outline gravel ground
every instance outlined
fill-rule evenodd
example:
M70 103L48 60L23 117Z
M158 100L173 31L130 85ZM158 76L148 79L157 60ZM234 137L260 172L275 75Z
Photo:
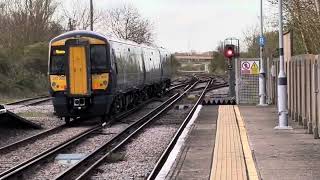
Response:
M44 151L52 147L57 145L62 142L88 129L88 127L71 127L73 128L64 129L61 133L61 131L58 133L42 139L40 139L28 145L21 147L18 148L14 151L6 152L2 154L0 154L0 172L1 172L10 168Z
M118 161L111 163L106 163L101 166L96 170L96 174L92 175L92 179L145 179L152 170L158 158L166 147L169 142L176 131L178 126L171 126L163 125L161 126L154 126L147 129L146 130L123 149L119 154L125 154L124 157L117 159ZM156 148L154 147L156 144Z
M36 142L6 154L0 154L0 172L20 163L36 154L56 145L83 131L88 128L69 128L61 133L45 138L45 139L36 141ZM91 152L109 139L132 122L138 117L140 117L147 112L161 104L163 102L158 101L151 103L138 112L122 121L124 124L115 125L110 128L108 128L94 137L89 139L75 148L68 151L68 153L87 153ZM45 128L49 128L57 126L64 123L64 122L53 115L53 108L52 103L48 102L35 106L5 106L9 109L21 116L31 121L41 125ZM39 130L22 130L18 129L2 131L0 127L0 140L5 140L0 142L0 146L3 146L7 144L40 132ZM56 162L52 163L49 163L36 171L31 172L38 172L27 179L51 179L53 174L59 173L67 167ZM166 100L168 98L163 98L162 101Z
M223 87L225 88L221 88L214 90L210 91L205 95L209 97L212 96L219 94L228 94L229 90L229 87Z
M2 147L15 142L19 140L21 140L25 138L26 137L34 135L41 132L43 130L39 130L21 129L11 129L0 127L0 147Z
M25 118L26 119L37 124L42 125L40 126L44 128L41 130L27 129L19 128L12 128L0 127L0 147L7 145L25 138L36 134L47 129L55 127L65 123L54 115L53 112L53 108L52 104L39 104L41 105L33 106L29 106L9 105L5 107L8 109L13 109L12 111L18 115Z
M105 129L103 129L101 133L96 134L82 142L78 145L68 150L62 152L59 154L82 154L87 155L89 154L108 141L128 125L117 125L113 127ZM60 163L58 160L53 160L53 159L46 164L42 164L41 167L35 167L31 170L28 172L34 172L31 174L26 174L23 179L34 179L38 180L49 179L53 179L58 175L71 166L69 165Z
M105 143L128 126L128 125L147 113L162 103L160 101L156 101L149 104L143 108L139 111L122 120L123 123L114 124L110 127L104 129L100 132L95 133L89 138L85 140L79 144L65 151L61 152L61 154L84 154L86 155L92 152ZM27 174L23 177L26 179L52 179L65 170L70 166L60 163L56 160L52 160L47 163L41 165L41 167L35 167L29 172L36 172L31 174Z
M204 83L200 83L195 86L195 89L200 88L204 88L207 84L205 81Z
M117 158L112 158L107 162L96 169L91 179L145 179L152 170L160 156L170 142L173 136L176 132L180 126L182 122L188 113L191 109L192 105L184 103L186 102L190 103L190 100L184 100L175 106L186 105L187 108L181 109L174 108L167 112L164 116L159 119L150 127L146 129L121 150L115 154L119 154L115 157Z
M8 105L4 106L7 107L5 108L15 113L31 112L36 111L46 113L52 113L54 112L53 107L53 105L52 104L48 104L44 103L45 104L41 104L33 106L14 105Z

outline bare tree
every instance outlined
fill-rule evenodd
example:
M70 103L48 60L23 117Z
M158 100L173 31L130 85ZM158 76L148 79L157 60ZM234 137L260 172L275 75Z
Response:
M90 10L89 1L70 0L72 1L69 1L70 5L71 6L67 8L63 8L63 14L64 18L68 21L68 30L86 30L90 29ZM99 23L99 22L101 18L101 10L97 9L94 9L94 13L93 22L95 24Z
M104 22L105 26L109 31L110 32L117 37L120 38L133 41L139 43L143 43L152 44L154 35L153 30L153 26L149 19L143 18L137 9L131 5L124 5L123 7L119 8L112 9L107 12L106 17Z
M319 47L320 45L320 19L319 0L284 0L284 5L285 25L286 29L294 32L294 48L299 48L295 50L300 53L313 53L315 54L320 53ZM270 4L276 5L278 2L278 0L269 0Z
M0 17L1 26L0 29L0 40L4 47L22 46L33 43L43 41L48 41L53 35L51 32L52 28L56 29L59 25L52 19L57 7L55 0L27 0L23 1L19 0L2 0L0 3L0 10L1 8Z

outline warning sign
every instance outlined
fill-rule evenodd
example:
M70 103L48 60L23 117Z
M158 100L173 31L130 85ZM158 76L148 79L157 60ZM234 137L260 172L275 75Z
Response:
M241 74L245 74L258 75L259 73L259 61L241 61Z

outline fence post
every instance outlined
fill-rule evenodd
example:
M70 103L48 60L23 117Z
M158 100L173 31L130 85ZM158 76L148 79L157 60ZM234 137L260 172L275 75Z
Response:
M316 59L312 69L313 75L312 73L313 79L312 78L313 86L313 94L314 98L312 98L313 104L312 112L313 114L312 125L313 123L313 134L315 139L317 139L319 138L318 129L318 95L318 63L318 59Z
M307 85L307 102L306 106L307 110L307 133L310 134L312 133L312 100L312 69L312 65L314 61L315 56L312 56L312 58L310 60L306 61L306 65L307 79L306 81Z
M310 60L309 54L308 56L304 56L301 60L302 77L301 75L302 82L301 80L302 89L301 87L302 93L302 105L301 103L302 111L302 123L305 129L306 127L307 129L307 116L306 118L307 112L307 100L307 88L306 70L306 61Z
M298 96L297 90L298 88L297 83L298 85L297 80L297 70L298 72L297 64L297 60L295 56L294 60L293 65L294 63L294 67L293 70L294 74L293 78L295 79L293 87L294 89L294 97L295 97L294 99L293 120L296 121L298 120L298 101L297 94Z

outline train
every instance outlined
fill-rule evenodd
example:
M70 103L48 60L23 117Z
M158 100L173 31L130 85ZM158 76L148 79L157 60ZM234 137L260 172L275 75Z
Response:
M99 117L105 119L125 111L152 97L161 96L170 85L172 72L171 66L172 62L171 53L167 50L161 47L156 47L144 44L139 44L129 41L106 36L97 32L80 30L66 32L52 39L49 44L48 74L50 85L50 96L51 94L55 114L67 123L72 119L91 116Z

